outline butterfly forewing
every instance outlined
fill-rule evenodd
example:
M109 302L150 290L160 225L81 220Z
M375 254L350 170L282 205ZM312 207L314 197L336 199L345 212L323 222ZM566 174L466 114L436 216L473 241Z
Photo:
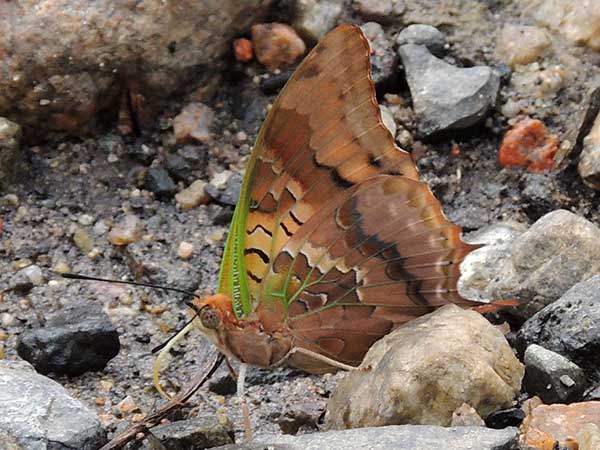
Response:
M358 27L344 24L333 31L313 49L291 78L273 106L256 143L256 163L252 170L253 182L249 192L252 206L249 210L245 229L246 263L251 291L267 296L268 283L263 283L275 256L300 227L319 209L326 198L332 198L351 187L379 174L394 173L417 179L418 175L410 155L397 147L392 136L382 123L373 85L370 75L369 50L368 42Z

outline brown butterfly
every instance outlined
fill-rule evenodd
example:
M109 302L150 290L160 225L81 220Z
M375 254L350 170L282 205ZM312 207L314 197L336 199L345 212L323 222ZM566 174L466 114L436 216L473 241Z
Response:
M331 32L312 50L287 83L272 108L255 143L228 238L221 269L218 293L191 303L197 314L194 324L209 336L222 352L248 364L269 368L285 363L312 373L358 366L373 343L402 324L448 303L473 308L482 304L461 298L456 290L460 262L474 248L460 239L461 228L447 220L427 184L421 180L410 154L396 146L393 137L383 125L370 72L370 48L366 38L358 26L342 25Z

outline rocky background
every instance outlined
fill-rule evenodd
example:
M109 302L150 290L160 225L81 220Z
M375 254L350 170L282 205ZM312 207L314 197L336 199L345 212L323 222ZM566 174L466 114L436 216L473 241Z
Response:
M449 306L407 325L376 344L365 358L372 371L312 377L289 369L250 370L247 390L256 438L274 448L377 448L516 449L600 449L600 170L600 6L596 0L292 0L127 2L63 0L0 1L0 445L1 449L95 449L164 402L152 386L153 347L162 343L188 320L183 295L113 284L67 281L56 275L67 271L161 284L208 293L214 291L224 242L254 138L274 98L304 54L337 23L361 24L372 45L373 72L384 121L401 147L410 151L450 219L464 227L466 241L483 245L464 262L460 289L468 299L519 299L522 306L483 317ZM154 439L130 444L130 449L264 448L263 444L243 447L242 423L233 380L224 366L191 403L154 430ZM175 393L199 369L211 346L195 331L171 350L160 377L167 392Z

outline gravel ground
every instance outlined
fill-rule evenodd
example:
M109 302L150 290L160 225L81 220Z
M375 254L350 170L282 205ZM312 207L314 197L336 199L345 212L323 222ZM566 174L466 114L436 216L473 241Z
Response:
M141 187L140 181L149 164L163 168L171 152L182 147L172 143L171 117L186 103L176 98L152 130L136 138L121 138L114 123L104 135L88 139L71 139L25 148L32 166L28 179L13 189L20 203L0 207L4 225L0 255L0 327L9 334L4 344L7 359L15 358L16 338L25 330L40 327L48 314L76 301L101 303L120 333L121 351L102 371L71 378L52 377L98 413L110 432L139 417L134 414L124 415L117 405L129 394L143 413L149 412L162 400L152 386L153 347L163 342L188 319L183 296L154 290L95 282L65 281L50 271L59 267L78 273L170 285L190 290L214 291L232 207L214 202L188 211L179 210L172 198L158 198ZM468 231L509 219L529 224L552 209L566 208L600 225L600 194L582 185L575 170L568 169L558 174L536 174L500 168L495 157L508 119L495 111L486 125L412 147L419 167L450 218ZM225 169L242 172L267 104L274 99L273 78L267 95L257 87L256 76L265 72L256 64L245 67L232 62L231 75L210 105L215 111L214 140L211 144L185 146L187 154L191 155L180 187L195 179L209 180ZM247 387L253 421L258 434L279 433L278 418L293 405L308 404L323 406L340 375L310 376L288 369L265 370L251 369ZM168 392L175 392L190 378L211 345L195 331L175 347L161 378ZM450 32L453 54L465 61L488 63L489 38L483 38L484 48L473 46L487 30L465 16ZM578 87L566 87L558 97L556 113L548 121L554 131L565 135L580 126L571 108L573 91L591 83L593 69L583 66ZM234 394L221 395L204 388L204 398L197 397L183 415L218 411L229 416L241 437L241 419ZM133 211L144 225L143 239L125 248L116 248L107 241L107 229ZM27 292L8 290L16 270L33 262L42 268L47 281ZM72 239L77 228L84 231L93 246L92 257ZM195 248L193 257L186 261L177 257L180 242L191 242ZM511 7L496 11L495 24L513 20L518 11ZM522 94L511 92L505 81L501 93L501 103ZM401 83L395 88L401 97L408 98L407 87ZM436 16L428 16L428 22L435 22ZM216 377L225 377L225 368Z

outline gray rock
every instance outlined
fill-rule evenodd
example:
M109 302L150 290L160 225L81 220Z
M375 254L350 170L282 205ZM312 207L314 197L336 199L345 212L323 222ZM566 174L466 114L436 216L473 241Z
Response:
M10 361L0 361L0 440L3 433L9 436L9 440L0 442L4 445L8 445L8 449L45 450L96 450L106 442L106 435L98 419L83 404L71 397L63 387L54 381L36 373L30 365L24 362Z
M361 17L365 19L383 23L388 23L392 22L400 16L404 11L406 7L404 0L354 0L353 7Z
M451 422L453 412L464 403L471 405L482 418L494 411L512 406L514 398L520 391L524 368L514 355L502 333L478 313L452 305L447 305L432 313L406 323L374 344L365 357L361 366L369 369L350 372L339 382L329 401L325 421L326 427L335 429L400 424L426 424L448 426Z
M157 426L152 429L152 434L159 440L166 450L202 450L219 446L230 444L234 442L234 434L232 425L228 422L222 423L215 417L195 417L193 418L174 422ZM155 450L147 440L142 449Z
M23 171L23 161L20 148L21 128L19 125L3 117L0 117L0 192L8 187L10 183L17 180L18 176ZM2 101L0 97L0 102Z
M583 147L578 165L578 171L584 183L593 189L600 190L600 114L598 114L590 131L583 141Z
M157 168L151 167L147 172L144 181L144 188L161 198L169 198L175 195L177 187L167 171L162 168Z
M451 450L517 450L518 431L515 427L502 430L494 430L482 427L455 427L451 428L420 425L405 425L370 428L365 428L300 435L295 437L287 435L277 436L251 444L238 444L219 447L214 450L364 450L434 450L438 449Z
M445 36L436 28L432 26L423 24L413 24L403 29L396 37L396 44L400 47L406 44L423 45L435 56L442 57L446 51L445 47L446 43Z
M515 312L525 319L530 317L535 313L556 300L575 284L600 272L600 229L585 219L565 210L557 210L543 216L511 244L510 255L498 272L498 276L489 284L488 289L494 299L518 299L522 304Z
M296 0L294 7L296 12L294 20L292 22L292 26L306 38L313 41L317 41L323 38L330 29L334 28L341 13L344 1L340 0Z
M523 384L526 391L533 395L539 395L545 403L569 403L581 399L587 384L585 373L581 368L563 356L532 343L526 350L524 355L525 373Z
M501 274L500 270L504 261L510 254L511 243L525 231L526 227L522 224L514 222L510 223L502 223L489 226L467 235L463 239L466 243L484 246L469 253L460 265L461 275L458 284L458 291L464 298L481 301L489 301L494 299L488 289L490 282Z
M143 114L138 117L142 123L154 112L159 112L174 93L199 87L205 95L216 89L219 73L227 64L226 54L230 51L232 39L264 16L271 2L263 0L204 2L177 1L146 3L143 8L133 7L128 3L105 0L91 2L80 0L54 0L44 4L44 8L25 8L18 2L3 2L0 17L0 48L5 70L0 78L0 114L21 124L27 137L46 135L52 131L64 131L80 134L98 124L104 113L115 108L124 92L128 90L144 98Z
M360 26L369 41L372 52L370 57L371 63L371 74L374 82L378 84L390 79L397 67L397 58L390 42L386 37L382 26L374 22L368 22Z
M22 333L17 344L17 352L19 356L33 364L37 371L44 374L52 372L58 374L79 375L88 371L96 371L101 370L105 367L109 360L116 356L120 348L118 333L99 304L89 302L66 307L49 317L45 327Z
M600 327L596 324L600 324L600 275L596 275L588 280L577 284L570 289L558 300L547 306L525 322L519 331L517 337L517 347L521 353L531 344L537 344L547 349L563 355L586 371L587 376L594 380L600 380Z
M398 50L405 69L408 83L412 97L415 112L419 120L419 130L426 137L446 130L464 129L481 121L495 104L499 87L499 77L490 67L482 66L467 68L460 68L453 66L434 56L422 45L407 44L401 46Z

